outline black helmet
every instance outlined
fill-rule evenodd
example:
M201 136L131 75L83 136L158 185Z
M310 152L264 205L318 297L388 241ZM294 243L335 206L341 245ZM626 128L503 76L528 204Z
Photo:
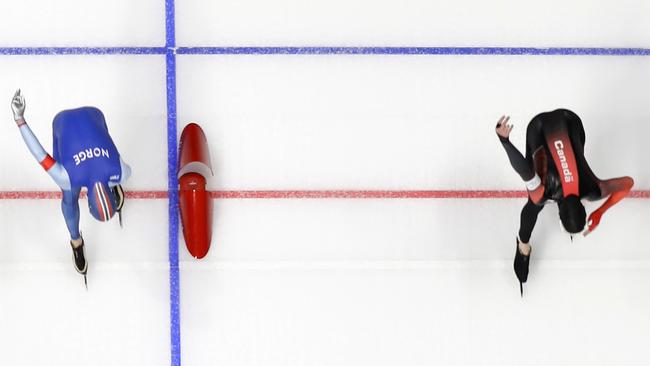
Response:
M569 195L558 203L560 219L563 226L566 231L572 234L583 232L586 220L586 211L578 196L574 195Z

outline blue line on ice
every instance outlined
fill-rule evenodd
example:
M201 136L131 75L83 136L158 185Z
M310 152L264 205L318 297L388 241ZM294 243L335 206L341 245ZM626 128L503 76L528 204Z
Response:
M163 55L166 53L167 49L163 47L0 47L0 55L85 55L108 55L112 54L123 55Z
M607 56L650 56L650 49L642 48L551 48L509 47L179 47L176 54L247 54L252 55L263 54L331 55L411 55L560 55Z
M518 47L180 47L176 50L176 54L193 55L220 55L224 54L267 55L277 54L314 55L501 55L574 56L650 56L650 49L644 48L562 48L558 47L546 48ZM104 55L111 54L142 55L164 55L175 46L167 41L167 47L0 47L0 55ZM168 26L174 26L174 20L168 20Z
M176 106L176 70L175 41L175 15L174 0L165 0L166 14L165 20L166 26L166 45L165 49L166 61L167 109L168 166L169 233L170 291L170 324L171 366L180 366L181 362L180 315L180 286L178 240L178 194L177 189L178 185L176 173L177 159L177 129Z

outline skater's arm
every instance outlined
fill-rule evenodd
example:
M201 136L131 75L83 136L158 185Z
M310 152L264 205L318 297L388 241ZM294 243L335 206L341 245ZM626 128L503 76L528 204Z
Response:
M502 145L504 148L509 159L511 165L520 176L525 183L529 196L533 202L539 203L543 197L544 191L544 187L539 176L535 172L527 160L515 146L509 141L509 135L513 127L512 125L508 125L509 117L502 116L499 120L496 126L496 132Z
M631 177L622 177L605 180L600 180L594 173L590 167L584 155L585 133L582 122L576 114L570 111L565 111L567 118L567 127L569 131L569 135L573 137L572 142L574 152L576 159L583 169L587 176L580 179L590 179L598 187L599 193L594 196L598 199L608 198L600 207L590 214L587 222L588 226L584 234L587 235L593 231L598 226L602 216L606 211L624 198L629 192L635 183Z
M26 122L23 115L25 107L24 97L20 95L20 91L17 91L12 102L12 107L16 124L19 128L22 137L31 153L34 157L53 179L61 189L70 189L70 182L69 177L63 166L57 162L47 153L29 127Z
M120 165L121 171L120 180L116 182L110 181L108 183L109 187L113 188L115 186L124 184L127 181L131 175L131 170L130 166L123 161L121 157L120 158Z
M19 127L22 137L31 153L34 157L52 178L61 189L70 189L70 179L63 165L55 161L44 149L23 118L22 123Z
M120 156L121 175L121 179L119 183L119 184L123 184L130 178L131 174L131 167L123 161L121 157Z
M622 177L599 181L599 185L601 192L601 197L608 197L607 199L600 207L590 214L588 221L588 228L584 235L587 235L593 231L598 226L602 216L606 211L624 198L629 192L634 184L633 178L625 176L627 177Z

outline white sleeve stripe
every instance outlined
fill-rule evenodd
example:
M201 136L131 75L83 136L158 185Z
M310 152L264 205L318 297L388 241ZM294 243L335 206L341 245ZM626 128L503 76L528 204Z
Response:
M536 173L535 176L530 180L525 182L526 187L528 191L533 191L538 188L541 184L541 180L539 176Z

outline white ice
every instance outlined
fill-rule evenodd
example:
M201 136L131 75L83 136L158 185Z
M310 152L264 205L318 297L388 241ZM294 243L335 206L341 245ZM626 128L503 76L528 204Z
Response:
M185 0L177 2L177 40L184 45L199 46L421 46L588 47L646 47L650 28L646 18L650 11L650 3L643 0L580 0L566 1L558 0L536 1L501 0L488 1L474 0L437 1L417 0L278 0L274 1L256 0L224 0L207 2L199 0Z
M644 236L650 208L646 199L627 199L607 213L597 231L572 243L560 232L556 206L546 207L533 234L533 260L525 297L521 299L511 264L522 199L438 200L216 200L214 236L209 256L199 262L191 258L180 241L182 365L582 365L637 364L649 359L650 249ZM649 57L528 56L177 56L179 132L187 122L200 122L208 135L216 175L209 185L214 190L274 189L523 189L492 131L498 116L510 113L515 124L512 141L523 149L525 124L537 113L565 106L582 116L587 134L586 155L599 177L633 176L638 190L650 190L646 141L650 135L647 87L650 83ZM57 200L0 200L0 220L4 238L0 247L0 351L3 365L164 365L170 362L167 200L128 200L125 209L125 226L95 223L82 200L82 223L90 266L88 293L74 270L65 227ZM588 2L454 1L185 1L177 1L177 46L406 46L647 47L649 4L640 0ZM51 150L51 120L58 110L92 104L104 110L113 139L134 173L125 190L165 190L167 186L165 63L164 56L0 56L0 107L5 99L5 123L0 125L0 191L56 189L27 151L11 119L9 100L20 86L27 98L26 119L47 150ZM162 46L165 40L164 1L28 1L0 3L0 46Z

